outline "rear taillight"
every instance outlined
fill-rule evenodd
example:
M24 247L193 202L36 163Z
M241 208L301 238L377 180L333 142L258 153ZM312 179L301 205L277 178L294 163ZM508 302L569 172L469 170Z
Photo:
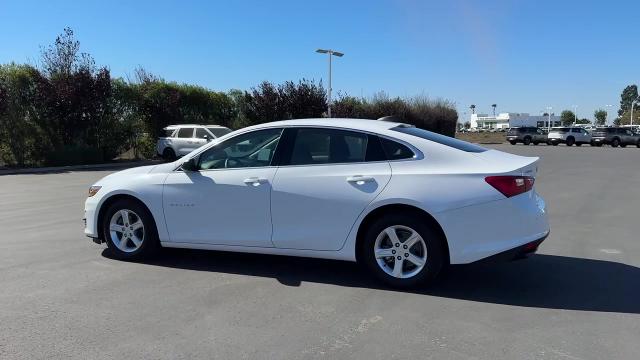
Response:
M535 180L533 177L515 176L490 176L485 178L485 181L492 186L497 190L507 197L515 196L526 192L532 189Z

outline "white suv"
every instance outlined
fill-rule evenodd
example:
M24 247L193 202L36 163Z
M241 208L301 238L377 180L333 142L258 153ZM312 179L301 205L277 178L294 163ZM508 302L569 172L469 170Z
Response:
M183 156L205 144L215 138L220 137L232 131L225 127L217 125L208 125L182 124L180 125L171 125L164 128L163 131L164 137L159 138L157 144L157 154L167 161L172 161L179 157Z
M548 143L555 146L560 143L564 143L568 146L577 145L575 146L580 146L583 144L587 144L591 143L592 136L588 131L581 127L554 127L549 131L548 138Z

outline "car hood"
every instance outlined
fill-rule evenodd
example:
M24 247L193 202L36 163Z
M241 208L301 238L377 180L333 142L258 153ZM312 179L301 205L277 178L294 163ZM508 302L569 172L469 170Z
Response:
M103 186L111 182L125 178L129 178L133 176L142 174L146 174L152 171L157 165L149 165L147 166L143 166L139 167L131 168L114 173L107 176L98 181L95 185Z

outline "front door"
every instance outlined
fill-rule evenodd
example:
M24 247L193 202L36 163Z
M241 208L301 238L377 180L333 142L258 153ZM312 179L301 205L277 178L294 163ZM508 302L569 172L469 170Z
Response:
M282 129L266 129L241 134L206 150L197 156L198 171L187 171L177 170L167 177L164 187L163 204L170 241L203 244L272 247L271 237L272 233L270 205L271 188L276 170L271 163Z
M279 168L274 180L271 204L273 228L273 244L280 248L322 250L340 250L358 217L387 184L391 176L391 168L387 161L367 161L367 146L371 138L377 141L377 137L372 137L362 133L350 131L318 128L302 128L286 130L292 133L293 139L288 157Z

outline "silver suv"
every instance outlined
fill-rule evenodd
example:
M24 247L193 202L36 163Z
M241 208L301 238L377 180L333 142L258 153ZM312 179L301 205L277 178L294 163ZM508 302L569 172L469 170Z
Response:
M215 138L220 137L232 131L225 127L217 125L207 125L183 124L181 125L171 125L164 128L163 131L164 136L159 138L157 144L157 154L167 161L172 161L179 157L183 156L205 144Z
M554 127L549 131L548 138L548 143L552 145L556 146L560 143L564 143L568 146L577 145L575 146L580 146L583 144L590 144L592 137L588 131L581 127Z

